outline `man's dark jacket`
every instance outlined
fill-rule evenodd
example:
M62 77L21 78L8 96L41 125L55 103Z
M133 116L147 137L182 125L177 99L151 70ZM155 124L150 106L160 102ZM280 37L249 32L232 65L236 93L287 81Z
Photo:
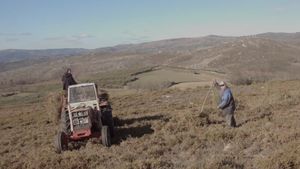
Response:
M68 88L68 86L72 85L77 84L73 77L71 73L65 73L62 78L63 84L63 90L67 90Z

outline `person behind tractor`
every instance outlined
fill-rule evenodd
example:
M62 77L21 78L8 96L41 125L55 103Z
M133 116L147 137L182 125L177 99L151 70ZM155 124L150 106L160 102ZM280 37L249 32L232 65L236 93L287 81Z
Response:
M71 85L77 84L72 75L71 70L69 67L62 77L63 87L63 91L64 89L65 93L67 93L68 87Z
M220 103L217 107L217 108L222 110L222 115L225 116L226 122L230 127L236 127L236 122L234 117L234 113L236 106L235 108L235 103L233 95L230 88L227 85L224 81L218 82L215 81L215 86L219 88L220 90Z

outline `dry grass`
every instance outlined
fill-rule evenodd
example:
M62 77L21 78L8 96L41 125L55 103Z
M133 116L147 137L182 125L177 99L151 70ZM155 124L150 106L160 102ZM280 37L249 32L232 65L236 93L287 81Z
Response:
M46 110L49 116L49 118L52 122L57 123L58 123L60 119L60 115L62 108L63 102L62 98L63 96L63 92L50 92L46 98L45 104Z
M274 169L292 168L296 169L300 167L299 151L300 141L299 105L300 101L300 81L288 81L284 82L271 82L245 86L236 86L232 87L238 103L236 117L239 127L233 129L226 126L215 107L216 103L213 95L209 98L203 114L199 115L199 108L208 89L204 87L184 90L168 89L160 91L127 93L121 94L112 93L111 98L113 106L116 125L116 136L113 147L107 148L97 143L97 140L90 140L78 149L67 151L62 154L55 154L53 144L53 138L57 130L57 125L48 118L47 108L38 102L28 105L0 108L1 115L0 164L1 168L64 168L68 169L77 168L158 168L194 168L215 169L234 168L238 169L267 168Z

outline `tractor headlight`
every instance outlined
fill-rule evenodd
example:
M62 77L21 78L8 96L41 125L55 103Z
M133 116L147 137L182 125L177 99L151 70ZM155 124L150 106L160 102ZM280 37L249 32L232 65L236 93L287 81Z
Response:
M88 118L87 117L82 119L82 123L84 124L88 123Z
M79 120L79 124L87 124L88 122L88 118L86 117L84 118L80 118Z

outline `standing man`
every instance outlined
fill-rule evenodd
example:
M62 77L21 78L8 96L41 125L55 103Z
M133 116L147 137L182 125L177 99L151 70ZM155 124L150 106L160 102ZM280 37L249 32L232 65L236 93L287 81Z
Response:
M72 75L71 70L69 67L66 72L64 74L62 78L63 86L63 90L65 91L65 95L67 94L68 86L72 85L77 84Z
M215 86L220 88L220 96L221 98L220 103L217 107L217 108L222 110L222 113L224 117L225 115L226 123L231 127L236 127L236 122L234 116L234 114L235 108L236 110L234 98L230 89L226 84L224 81L218 82L215 81Z

